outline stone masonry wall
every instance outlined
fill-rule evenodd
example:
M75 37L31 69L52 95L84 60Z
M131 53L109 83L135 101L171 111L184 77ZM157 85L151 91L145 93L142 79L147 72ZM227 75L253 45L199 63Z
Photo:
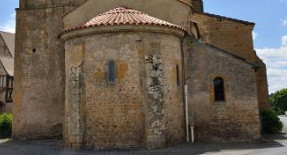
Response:
M203 1L202 0L188 0L191 1L191 3L193 7L193 11L198 12L203 12L204 8L203 10ZM187 0L185 0L187 1L189 1Z
M67 145L73 147L79 147L84 144L85 124L85 95L84 74L83 72L84 68L83 64L84 60L84 42L80 39L76 41L65 42L65 56L66 68L66 72L65 107L64 135L65 140Z
M253 42L252 31L254 26L253 25L236 22L219 17L215 17L198 13L195 13L190 16L192 20L198 23L200 34L204 42L215 46L228 51L238 56L257 64L260 68L256 74L257 81L258 99L258 104L261 109L265 109L269 107L268 100L268 84L267 80L266 67L264 63L258 57L254 51Z
M258 57L257 56L256 65L257 63L260 67L257 71L256 73L257 85L258 101L259 109L262 110L270 108L269 101L268 81L267 76L267 70L266 66L262 60Z
M178 142L182 142L184 139L184 119L183 104L182 83L181 52L181 43L179 38L167 36L160 37L151 37L151 39L147 39L143 42L145 50L146 70L147 78L146 78L148 90L147 102L146 102L148 110L147 119L151 119L148 122L153 122L151 125L148 123L147 128L148 133L147 144L150 148L160 146L166 145L171 145ZM156 143L154 142L159 141Z
M81 88L77 88L74 90L81 90L82 97L74 100L69 94L71 88L66 89L66 138L67 143L74 143L76 146L83 136L83 143L89 146L102 147L142 147L155 148L178 142L183 141L184 137L182 95L181 91L183 87L177 85L176 74L176 65L181 65L180 46L180 40L176 37L167 35L152 33L136 33L124 32L122 33L109 33L72 39L66 41L66 47L67 87L74 82L71 80L72 74L71 70L76 66L80 66L79 80L84 82L79 82ZM115 84L109 84L107 81L107 67L109 60L115 60L117 71L117 80ZM181 76L181 67L179 67L179 73ZM84 106L81 112L77 111Z
M145 142L145 121L144 102L145 100L142 88L142 84L140 72L141 68L139 60L139 54L137 50L137 40L139 40L139 36L130 34L118 33L120 34L103 34L85 38L85 74L86 96L86 142L88 146L107 147L125 147L123 146L143 147ZM109 84L107 78L108 62L113 59L116 63L117 79L115 84Z
M35 1L29 0L28 2L20 0L20 9L17 9L17 15L15 61L15 78L13 98L14 99L13 112L13 138L43 138L60 137L62 136L62 132L64 109L64 90L65 82L64 47L58 36L63 28L62 15L67 11L71 9L71 7L56 6L48 1L39 0ZM72 0L68 2L72 5Z
M20 6L20 8L37 8L42 7L40 8L45 7L43 8L48 7L52 7L50 8L57 6L73 6L78 5L85 1L86 0L20 0L19 4Z
M255 61L255 57L256 53L254 52L252 36L253 25L250 25L236 22L229 20L223 19L219 17L214 17L198 13L193 13L190 18L192 20L196 22L197 22L199 28L200 34L204 42L205 42L223 49L231 52L238 56L239 56L252 61Z
M201 43L194 42L191 49L187 52L185 54L187 69L186 75L190 80L188 81L189 91L189 102L190 120L195 126L195 131L196 140L203 141L232 141L258 139L260 136L260 123L257 96L257 92L255 72L251 65L229 55L207 46ZM213 82L216 77L220 77L224 79L225 98L225 102L216 102L214 95L214 84Z
M190 6L183 3L178 0L90 0L85 3L63 17L63 20L65 24L65 28L69 28L80 24L88 21L98 15L107 11L115 8L119 6L125 6L145 13L157 18L188 28L190 23L188 21L191 10Z

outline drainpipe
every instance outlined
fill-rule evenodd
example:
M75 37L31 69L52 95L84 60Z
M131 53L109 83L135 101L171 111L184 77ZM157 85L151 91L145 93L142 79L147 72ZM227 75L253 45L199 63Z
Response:
M188 87L186 83L184 87L185 101L185 109L186 123L186 137L187 135L186 139L187 137L187 142L190 142L189 128L189 124L188 109Z
M191 142L194 143L194 126L192 126L190 127L191 133Z
M186 37L186 33L185 36L180 38L181 44L181 48L182 64L182 80L183 78L182 82L184 87L183 92L184 92L183 97L184 104L185 118L186 134L186 141L189 142L190 142L190 136L189 125L188 108L188 91L187 80L185 76L185 62L184 49L183 45L184 41L184 37Z

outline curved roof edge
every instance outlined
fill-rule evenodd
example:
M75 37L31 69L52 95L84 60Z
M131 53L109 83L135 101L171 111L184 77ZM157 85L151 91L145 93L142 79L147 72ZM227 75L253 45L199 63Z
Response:
M105 26L122 25L146 25L161 26L178 29L184 31L186 30L182 27L165 21L148 15L139 11L134 10L126 7L121 6L101 14L93 18L87 22L81 24L77 26L76 26L63 30L63 33L69 32L74 30L78 30L93 27Z

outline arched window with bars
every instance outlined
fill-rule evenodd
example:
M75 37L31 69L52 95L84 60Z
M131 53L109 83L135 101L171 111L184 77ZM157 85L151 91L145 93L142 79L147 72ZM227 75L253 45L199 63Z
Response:
M214 89L215 101L218 102L225 101L225 93L224 86L224 82L223 78L219 77L216 77L214 80Z

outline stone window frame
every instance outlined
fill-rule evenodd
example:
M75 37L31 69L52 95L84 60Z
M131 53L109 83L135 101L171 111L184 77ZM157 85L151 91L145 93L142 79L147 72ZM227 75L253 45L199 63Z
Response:
M115 85L117 81L117 65L115 60L113 59L109 59L107 62L107 81L109 85ZM111 74L111 72L112 71L115 73ZM111 76L112 75L114 76Z
M213 79L213 86L214 96L214 100L216 103L225 102L226 102L226 89L225 84L226 86L225 82L226 83L224 79L225 78L223 78L219 76L218 76L214 78ZM220 80L221 81L221 85L220 86L216 86L216 80Z
M203 37L201 36L198 24L196 21L190 20L189 27L190 25L190 31L192 35L193 33L193 36L197 39L199 39Z

